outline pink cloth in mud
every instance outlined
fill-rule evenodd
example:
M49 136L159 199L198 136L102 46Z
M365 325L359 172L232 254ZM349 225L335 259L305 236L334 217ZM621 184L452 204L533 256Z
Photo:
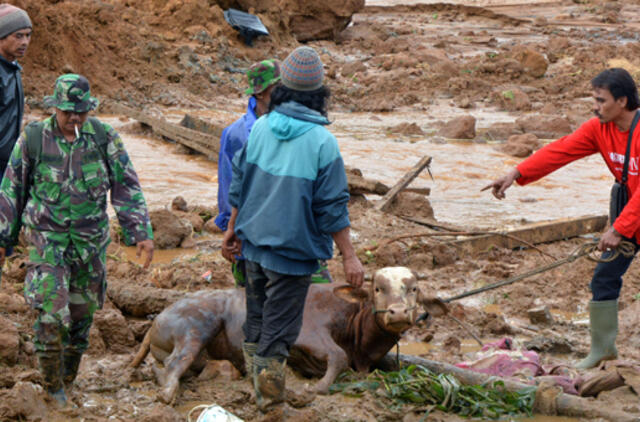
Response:
M477 354L475 360L462 362L455 365L457 367L500 377L512 377L526 384L536 384L542 381L550 381L563 388L564 392L568 394L578 394L576 387L576 381L567 368L556 366L546 371L540 363L539 356L537 352L527 350L523 348L517 348L511 338L504 338L498 341L485 344Z

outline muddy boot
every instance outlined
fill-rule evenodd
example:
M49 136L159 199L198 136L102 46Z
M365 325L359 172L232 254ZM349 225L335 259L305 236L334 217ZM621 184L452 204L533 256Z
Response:
M73 383L76 378L81 360L82 356L82 353L70 350L65 350L63 354L63 382L65 388L68 394L73 387Z
M590 353L586 358L574 366L579 369L587 369L595 367L603 360L611 360L616 359L618 354L615 345L618 329L618 300L610 300L608 301L590 301L590 322L591 344Z
M62 374L62 353L58 352L39 352L37 353L40 371L44 379L46 391L53 397L60 407L65 407L67 403L66 395L63 387Z
M285 398L285 371L286 359L273 357L265 358L254 354L253 365L254 374L253 378L256 397L256 404L261 412L267 412L269 408L283 402Z
M245 368L247 376L251 379L253 376L253 358L256 352L258 345L257 343L253 343L243 342L242 349L245 362Z

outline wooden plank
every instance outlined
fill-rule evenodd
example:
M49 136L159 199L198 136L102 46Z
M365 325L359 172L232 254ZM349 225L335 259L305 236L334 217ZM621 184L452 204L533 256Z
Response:
M428 167L432 159L430 156L423 156L420 160L413 168L402 177L398 183L392 187L390 191L386 193L380 201L375 207L377 209L381 211L385 211L389 208L391 203L399 193L413 181L420 173L424 168Z
M188 128L197 131L206 133L220 139L224 128L217 126L206 120L192 116L186 113L185 115L180 123L180 125Z
M217 162L219 147L219 137L203 132L201 132L168 122L166 120L153 117L140 111L118 103L116 103L111 106L115 113L127 116L151 127L158 134L174 141L203 154L213 161Z
M518 247L529 247L525 242L532 244L536 244L555 241L595 232L600 232L606 227L608 220L608 215L601 215L559 220L534 224L521 228L504 232L507 236L496 234L487 235L447 242L447 244L460 248L472 255L477 253L486 251L493 247L508 248L512 249ZM520 238L523 242L518 241Z

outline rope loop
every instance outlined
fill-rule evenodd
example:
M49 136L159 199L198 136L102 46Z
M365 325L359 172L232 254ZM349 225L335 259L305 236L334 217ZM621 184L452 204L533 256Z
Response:
M597 239L592 241L586 242L581 245L570 254L567 258L570 262L583 256L592 261L597 262L610 262L616 259L621 255L630 258L634 256L635 252L635 246L632 242L624 240L620 242L620 243L616 249L612 251L604 251L600 257L596 256L599 251L598 248L599 240ZM609 256L603 256L608 252Z

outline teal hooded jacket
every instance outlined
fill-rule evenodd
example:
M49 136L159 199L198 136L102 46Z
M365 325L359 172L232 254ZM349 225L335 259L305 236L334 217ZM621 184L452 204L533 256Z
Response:
M330 259L333 254L333 240L331 235L350 225L347 206L349 199L348 186L343 162L336 139L325 127L330 122L319 113L300 104L289 102L279 106L273 111L257 120L246 144L235 156L233 162L233 176L229 193L229 203L238 210L235 226L235 234L243 241L243 254L248 260L256 262L266 269L284 274L297 275L311 274L318 269L318 259Z

